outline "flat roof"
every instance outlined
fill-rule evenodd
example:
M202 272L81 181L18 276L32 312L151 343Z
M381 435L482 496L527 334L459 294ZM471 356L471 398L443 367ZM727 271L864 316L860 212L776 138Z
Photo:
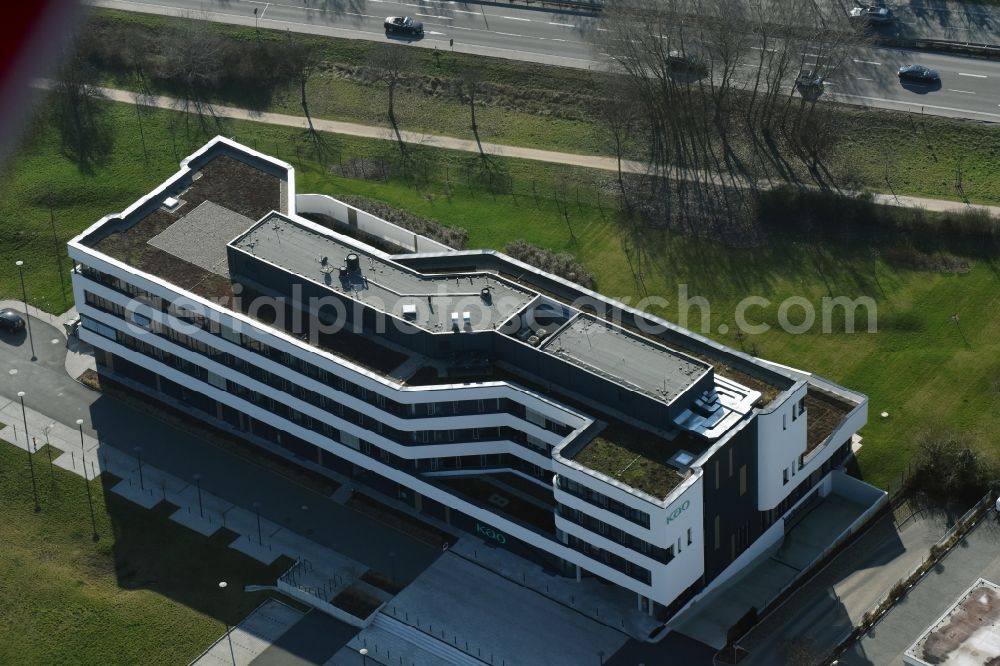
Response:
M1000 586L980 577L934 624L928 628L906 652L903 660L909 664L948 666L970 666L994 663L1000 656Z
M544 344L543 351L571 362L609 380L618 382L631 389L669 404L684 393L711 369L710 365L587 314L581 314L559 330Z
M537 295L488 273L425 275L387 259L371 247L329 230L319 231L273 211L232 243L233 247L311 281L324 285L372 308L410 321L413 325L433 333L454 331L453 313L458 313L458 330L471 331L493 330L523 308ZM359 270L343 274L340 269L346 266L348 254L358 255ZM489 290L489 299L483 299L483 289ZM470 315L467 324L464 314Z

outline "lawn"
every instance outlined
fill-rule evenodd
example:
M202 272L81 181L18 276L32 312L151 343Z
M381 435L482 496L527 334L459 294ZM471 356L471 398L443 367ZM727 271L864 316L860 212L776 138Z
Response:
M5 510L0 526L0 625L0 663L25 665L96 664L177 664L190 662L224 632L223 620L235 624L263 601L262 595L241 592L244 583L273 583L284 564L265 566L228 548L223 533L208 539L169 520L163 510L145 510L113 494L99 480L91 483L99 540L93 542L83 479L59 468L49 469L44 451L34 455L42 512L34 513L26 453L5 442L0 442L0 504ZM217 589L217 582L224 579L231 584L224 594Z
M468 107L453 90L456 79L471 65L479 69L489 89L481 93L477 115L483 141L585 154L613 154L613 140L591 113L601 93L601 74L589 71L426 49L410 49L407 71L396 97L396 113L401 129L473 139ZM992 177L1000 146L1000 135L992 124L845 106L840 108L843 137L829 153L823 166L840 186L986 204L1000 204L1000 180ZM312 42L325 62L309 78L308 95L312 116L388 127L386 85L369 81L359 74L381 47L379 43L296 34L296 40ZM124 28L155 32L179 26L243 42L275 43L287 38L283 30L266 30L135 13L96 9L91 14L89 30L112 36ZM211 95L215 102L302 116L297 84L281 82L266 89L220 85ZM133 76L105 62L98 75L105 84L134 89ZM799 158L787 156L789 168L806 181L812 178ZM750 146L741 146L740 136L729 136L743 159ZM630 147L636 158L644 156L639 147ZM155 92L177 95L177 91L162 89Z
M0 182L0 214L21 224L0 229L0 294L10 298L20 291L11 264L18 255L28 260L29 298L42 308L61 309L47 208L37 202L41 192L59 195L55 215L61 241L110 212L121 210L176 169L178 161L216 131L294 163L299 192L363 195L469 231L468 248L498 248L518 237L552 250L571 252L594 274L601 292L638 304L646 294L668 300L644 305L674 321L679 320L678 285L709 300L707 335L781 363L807 369L870 395L872 418L865 430L861 466L867 480L886 486L909 461L917 434L930 424L962 430L993 447L993 434L1000 429L1000 345L991 333L1000 327L1000 293L994 255L987 251L957 258L966 269L951 273L919 270L889 252L902 240L892 237L821 240L775 233L762 246L740 249L651 227L639 229L634 242L643 250L643 288L637 281L624 248L609 175L518 160L494 159L495 193L489 193L485 177L475 178L478 157L413 146L411 168L384 181L351 177L351 161L387 160L397 151L391 142L330 137L326 166L312 159L312 145L301 131L246 122L201 125L193 118L189 135L176 112L158 111L142 116L148 159L144 157L134 107L107 105L117 135L110 155L92 174L83 174L59 152L58 132L40 120ZM766 297L770 307L749 309L750 319L777 326L779 302L790 296L804 297L819 313L823 296L870 296L877 304L878 332L785 334L776 328L759 335L719 334L722 323L733 332L735 307L747 295ZM985 163L994 139L981 125L924 119L925 123L952 123L967 132L968 152ZM948 167L923 164L912 167L930 195L933 178L942 178ZM893 142L899 152L918 158L922 148L904 135ZM701 333L698 307L693 307L690 325ZM949 317L960 314L958 326Z

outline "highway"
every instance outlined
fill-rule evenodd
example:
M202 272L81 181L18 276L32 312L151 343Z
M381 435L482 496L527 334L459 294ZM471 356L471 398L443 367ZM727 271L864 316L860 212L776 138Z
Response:
M606 67L605 57L592 48L590 38L601 27L599 17L556 9L442 0L348 0L336 4L319 0L285 0L277 3L260 0L90 0L92 5L112 8L194 18L273 29L279 29L349 38L404 43L417 47L457 51L572 67L599 69ZM965 57L880 48L860 50L853 59L827 79L824 96L852 104L1000 123L1000 62ZM381 27L385 16L409 15L425 23L425 36L421 39L388 38ZM940 71L941 85L901 84L895 75L899 65L921 63ZM745 63L748 79L753 73L752 55Z

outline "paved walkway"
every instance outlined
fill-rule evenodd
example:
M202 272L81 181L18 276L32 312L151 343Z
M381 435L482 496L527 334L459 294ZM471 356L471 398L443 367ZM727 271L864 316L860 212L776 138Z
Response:
M626 642L625 635L525 587L497 577L488 570L451 552L441 557L384 608L383 613L457 648L461 652L488 664L545 664L551 666L573 666L602 663ZM425 651L393 647L392 636L377 627L373 630L363 630L344 650L348 652L367 647L372 655L379 655L381 663L396 664L401 656L405 665L430 666L442 662L432 660Z
M980 577L996 582L1000 581L1000 524L995 509L990 509L981 521L933 570L912 588L902 600L857 644L840 658L839 663L848 666L876 666L901 663L903 652L971 585Z
M769 666L788 663L790 647L806 644L815 654L826 654L853 629L866 611L894 583L913 569L926 555L929 549L947 530L954 519L954 514L938 508L920 510L901 526L896 525L891 514L884 516L812 578L807 581L783 604L768 616L740 642L751 654L741 662L750 666Z
M290 629L303 617L304 613L275 599L267 599L256 609L235 627L221 637L200 656L192 662L191 666L248 666L272 644Z
M578 154L483 142L481 147L487 154L504 157L522 159L616 172L619 164L613 157ZM267 112L258 112L242 108L220 105L211 105L213 116L305 129L309 126L306 117ZM317 131L382 140L395 140L395 135L391 128L314 118L313 125ZM962 202L901 195L875 194L876 203L890 206L917 207L936 212L962 212L971 206ZM473 140L401 130L400 135L405 142L445 149L474 153L479 153L479 145ZM733 180L712 173L689 170L672 176L686 180L731 185ZM133 91L109 88L98 88L109 100L132 104L137 103ZM163 95L139 103L163 109L176 109L180 105L178 100ZM647 165L638 161L622 160L623 172L640 174L649 172ZM978 206L974 207L988 210L992 215L1000 216L1000 206ZM47 89L52 86L50 81L37 81L36 86ZM842 191L845 196L857 196L858 192Z

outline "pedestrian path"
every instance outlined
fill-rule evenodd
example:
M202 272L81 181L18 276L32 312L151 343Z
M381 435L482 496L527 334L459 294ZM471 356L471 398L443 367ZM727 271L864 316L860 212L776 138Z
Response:
M272 598L265 601L247 617L212 644L205 652L192 662L190 666L247 666L303 617L304 613Z
M620 163L614 157L578 154L483 142L482 151L490 155L617 172ZM213 116L305 129L310 126L307 117L267 112L259 112L241 108L222 105L211 105ZM314 118L311 123L317 131L382 140L396 140L396 135L391 128ZM881 205L922 208L935 212L961 212L969 209L970 205L963 202L901 195L875 194L875 201ZM474 140L400 130L399 135L404 142L470 153L480 153L480 145ZM142 104L157 108L178 109L178 100L164 96L137 100L131 91L104 87L98 89L109 100L131 104ZM730 186L736 181L751 184L740 176L723 176L710 172L691 170L679 170L669 175L673 179ZM624 159L620 166L624 173L644 174L649 172L648 164ZM1000 216L1000 206L978 206L974 208L987 210L993 215ZM52 81L40 80L34 85L47 89L52 88ZM774 184L761 181L756 184L764 190ZM839 192L846 196L857 196L861 193L843 190Z

